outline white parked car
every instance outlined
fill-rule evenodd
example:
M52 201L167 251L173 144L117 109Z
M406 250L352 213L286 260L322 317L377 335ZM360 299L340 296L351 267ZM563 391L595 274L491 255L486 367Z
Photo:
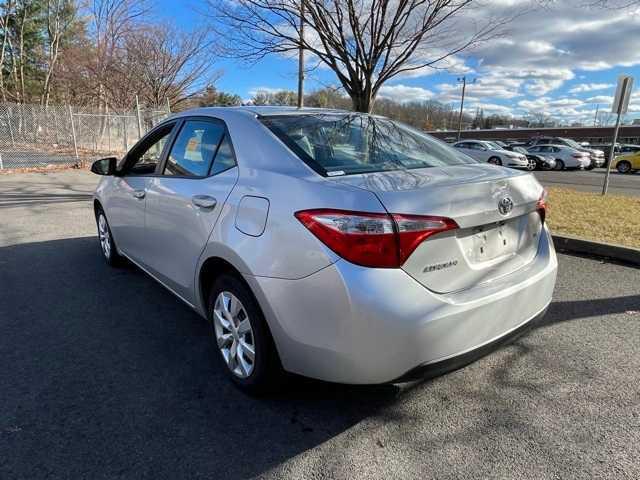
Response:
M528 152L536 154L543 154L547 156L552 156L556 161L555 170L563 170L566 168L572 168L585 169L590 168L591 162L591 156L589 152L580 151L564 145L536 145L538 146L529 147Z
M530 165L526 155L516 152L509 151L490 141L470 140L463 140L452 145L473 158L482 162L487 162L492 164L525 169Z

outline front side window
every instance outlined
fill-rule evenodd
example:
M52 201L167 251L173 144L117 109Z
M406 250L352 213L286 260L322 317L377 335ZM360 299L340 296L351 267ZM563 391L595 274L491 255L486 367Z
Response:
M224 125L219 122L191 120L187 120L182 127L170 151L163 173L165 175L202 177L207 176L215 153L224 135Z
M126 169L126 174L139 175L150 175L155 173L157 167L160 162L163 151L172 131L174 124L168 124L151 133L148 138L141 144L137 146L125 157Z
M329 176L353 174L392 170L422 168L466 164L477 162L444 143L401 124L383 118L354 113L352 114L325 114L279 115L260 117L261 122L269 129L301 159L321 175Z

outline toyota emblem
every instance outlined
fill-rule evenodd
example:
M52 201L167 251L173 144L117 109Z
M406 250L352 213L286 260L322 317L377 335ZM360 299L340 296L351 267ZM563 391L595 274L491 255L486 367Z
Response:
M507 196L504 196L498 203L498 209L500 214L505 215L509 214L512 211L513 207L513 202L511 198Z

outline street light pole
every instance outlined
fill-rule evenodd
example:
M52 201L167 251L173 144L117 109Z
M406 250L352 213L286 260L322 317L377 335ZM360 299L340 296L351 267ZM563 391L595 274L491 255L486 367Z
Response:
M298 90L297 107L301 109L304 105L304 50L303 46L304 36L304 24L305 4L305 0L300 0L300 14L299 37L299 47L298 70Z
M459 83L460 82L462 82L462 93L460 107L458 122L458 126L457 141L460 141L461 136L462 120L464 102L466 86L466 76L457 79Z
M458 120L458 127L457 140L459 141L461 136L462 122L463 111L464 105L466 86L467 83L466 76L462 76L457 78L458 83L462 83L462 91L460 107L459 115ZM477 79L475 78L471 80L470 79L469 83L474 84Z

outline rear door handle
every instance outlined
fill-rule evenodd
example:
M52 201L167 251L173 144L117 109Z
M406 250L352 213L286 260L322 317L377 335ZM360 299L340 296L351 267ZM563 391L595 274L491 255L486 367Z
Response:
M136 190L133 192L133 196L138 199L143 199L145 196L145 191L143 190Z
M192 203L196 206L203 209L211 209L215 207L218 201L213 197L208 195L194 195L192 198Z

